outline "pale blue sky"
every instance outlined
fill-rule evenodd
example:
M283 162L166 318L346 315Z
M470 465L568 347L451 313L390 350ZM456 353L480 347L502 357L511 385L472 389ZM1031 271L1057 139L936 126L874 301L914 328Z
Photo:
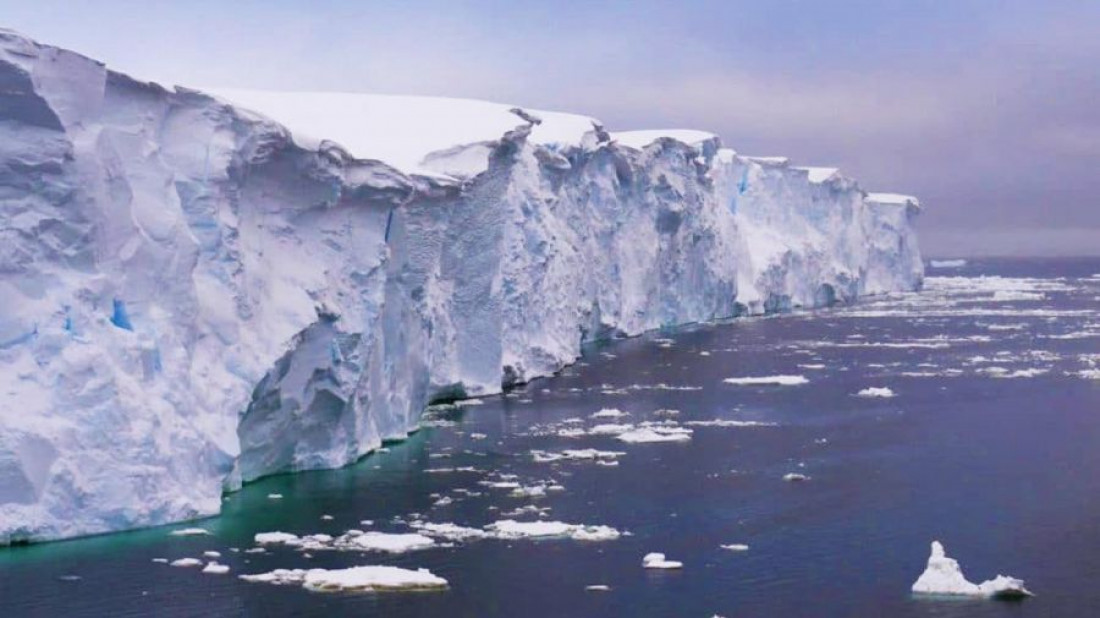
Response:
M279 1L175 2L0 0L0 23L44 42L71 48L137 76L190 85L333 90L474 97L598 116L613 129L688 127L716 131L730 147L747 154L790 156L801 164L838 165L869 189L914 193L926 204L920 230L927 253L1100 253L1100 1L890 1L560 2L544 3L468 1L426 2Z

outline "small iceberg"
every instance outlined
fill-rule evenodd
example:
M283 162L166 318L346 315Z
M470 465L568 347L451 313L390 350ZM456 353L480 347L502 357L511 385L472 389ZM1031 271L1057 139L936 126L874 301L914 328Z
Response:
M722 544L720 548L730 551L741 552L750 550L748 544Z
M911 588L914 593L928 595L960 596L1007 599L1019 599L1033 595L1024 585L1023 580L1001 575L980 584L974 584L965 578L957 561L946 556L943 545L937 541L933 541L930 555L926 569Z
M799 473L788 473L783 476L783 480L789 482L802 482L807 481L811 478L809 476Z
M642 562L644 568L651 569L679 569L683 567L682 562L678 561L667 560L665 554L657 552L653 552L645 555Z

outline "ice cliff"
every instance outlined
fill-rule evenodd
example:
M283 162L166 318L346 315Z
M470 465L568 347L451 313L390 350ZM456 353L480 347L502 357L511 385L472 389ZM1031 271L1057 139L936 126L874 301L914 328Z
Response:
M217 513L223 491L274 472L341 466L416 428L420 411L432 400L485 394L553 372L580 357L583 342L671 325L850 301L861 295L917 288L924 273L911 221L919 209L915 198L868 193L833 169L793 167L784 159L741 157L710 134L689 131L610 133L589 118L465 100L310 93L203 92L139 81L82 56L0 30L0 543L52 539L173 522Z

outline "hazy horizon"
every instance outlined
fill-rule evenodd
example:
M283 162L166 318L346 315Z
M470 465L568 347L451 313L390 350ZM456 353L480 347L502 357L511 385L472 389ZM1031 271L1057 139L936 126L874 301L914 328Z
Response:
M77 7L50 0L31 3L1 0L2 24L41 42L71 49L137 77L192 86L301 90L330 90L469 97L596 116L613 129L696 128L719 133L725 144L748 155L788 155L796 164L837 166L868 190L915 194L925 207L919 226L923 251L930 256L1021 255L1100 255L1100 175L1096 174L1100 143L1100 3L1079 2L875 2L691 3L677 7L657 2L607 3L597 7L574 1L535 7L478 1L388 4L349 2L192 2L184 4L107 1Z

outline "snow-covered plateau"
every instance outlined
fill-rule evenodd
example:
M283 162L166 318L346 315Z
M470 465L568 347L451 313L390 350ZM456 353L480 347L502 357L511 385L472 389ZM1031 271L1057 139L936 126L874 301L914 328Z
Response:
M923 267L912 223L920 208L914 198L867 192L832 168L797 168L784 159L742 157L708 133L689 131L608 132L591 118L468 100L355 94L204 91L139 81L85 57L0 31L0 543L46 540L182 521L217 514L223 492L271 473L342 466L417 428L421 411L432 401L486 395L553 372L579 358L584 342L680 324L824 305L921 286Z

